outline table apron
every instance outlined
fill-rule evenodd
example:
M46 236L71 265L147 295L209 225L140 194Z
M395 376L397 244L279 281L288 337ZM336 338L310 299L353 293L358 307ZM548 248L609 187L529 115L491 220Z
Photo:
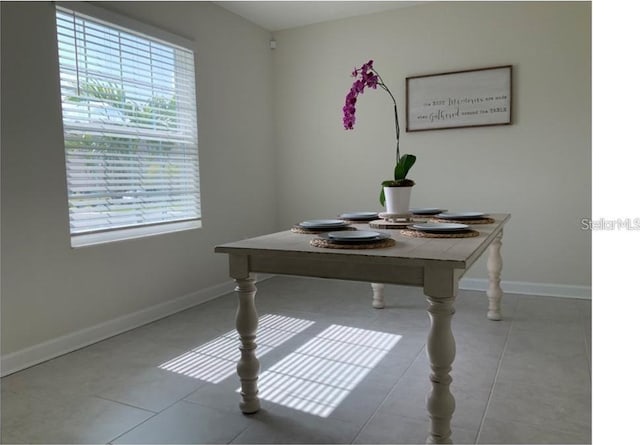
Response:
M251 272L312 277L334 279L404 285L424 287L426 281L435 278L431 264L395 264L391 262L358 262L351 259L347 261L334 261L322 259L305 258L303 262L299 258L254 254L250 255L232 254L231 268L230 272L232 277L241 278ZM445 268L458 279L464 271Z

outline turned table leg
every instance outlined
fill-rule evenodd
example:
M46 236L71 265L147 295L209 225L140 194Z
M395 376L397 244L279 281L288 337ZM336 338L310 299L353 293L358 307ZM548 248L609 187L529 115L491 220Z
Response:
M377 309L380 309L385 307L384 295L383 290L384 292L384 284L378 283L370 283L373 290L373 295L372 306Z
M238 296L238 307L236 315L236 327L241 343L240 348L241 356L237 365L237 373L241 382L241 398L240 406L242 413L251 414L260 410L260 404L257 383L260 365L256 355L256 334L258 326L258 318L255 303L256 286L254 274L249 274L248 278L236 278L237 286L235 290Z
M452 380L450 374L456 351L454 338L451 327L451 321L454 311L453 304L454 298L438 298L427 296L429 304L428 310L431 322L427 340L427 353L431 368L430 380L432 385L431 391L426 400L427 408L431 421L431 427L427 443L451 443L451 420L455 407L455 400L450 391L450 384Z
M487 293L489 301L489 309L487 314L487 318L498 321L502 319L501 308L501 301L503 294L500 284L502 267L503 266L501 254L502 236L502 230L501 230L488 248L489 252L487 266L489 278L489 283Z

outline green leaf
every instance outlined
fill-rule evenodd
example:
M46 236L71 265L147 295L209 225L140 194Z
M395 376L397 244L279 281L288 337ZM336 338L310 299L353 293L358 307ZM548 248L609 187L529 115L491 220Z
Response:
M379 197L379 201L382 206L385 206L386 198L385 200L384 188L381 188Z
M401 157L396 166L394 172L394 178L397 180L405 179L409 171L416 161L416 157L410 154L406 154Z

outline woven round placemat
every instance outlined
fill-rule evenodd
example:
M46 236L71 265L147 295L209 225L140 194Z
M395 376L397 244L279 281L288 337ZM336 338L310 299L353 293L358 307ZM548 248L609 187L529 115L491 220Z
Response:
M451 233L433 233L407 229L399 231L401 235L414 238L466 238L475 237L479 236L479 232L474 230L463 231L459 232Z
M395 245L395 239L389 238L379 241L375 241L370 243L346 244L333 243L327 240L316 238L310 241L310 244L315 247L337 249L367 249L386 248L391 247Z
M443 219L435 217L430 217L429 219L434 222L450 223L473 224L491 224L495 222L495 220L489 217L476 219L462 219L458 220L454 219Z
M290 229L292 233L305 234L316 234L330 232L334 231L351 230L357 230L356 228L348 226L340 226L335 228L325 229L316 229L312 230L308 229L295 225Z

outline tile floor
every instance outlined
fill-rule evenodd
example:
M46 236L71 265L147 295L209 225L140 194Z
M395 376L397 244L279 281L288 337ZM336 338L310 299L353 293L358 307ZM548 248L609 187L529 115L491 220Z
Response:
M234 332L235 296L231 294L9 376L2 379L2 443L382 443L393 444L426 443L425 398L428 380L425 335L429 323L424 298L416 287L386 286L387 309L377 310L370 307L371 288L365 283L286 277L277 277L258 283L257 307L263 321L258 341L262 372L263 411L247 417L239 412L234 362L238 354ZM591 301L505 294L503 301L504 320L496 323L485 319L486 297L480 292L460 291L453 322L457 345L452 387L457 405L452 424L454 443L528 444L533 443L591 443Z

